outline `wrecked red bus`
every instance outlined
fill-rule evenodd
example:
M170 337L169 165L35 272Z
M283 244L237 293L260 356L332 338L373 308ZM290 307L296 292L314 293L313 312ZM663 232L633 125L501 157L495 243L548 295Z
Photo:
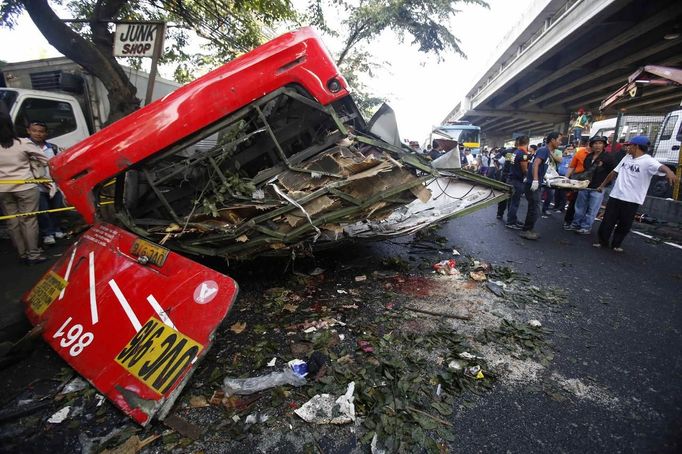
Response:
M305 28L286 34L234 60L102 130L49 161L51 173L65 195L91 226L24 297L30 321L41 326L43 338L75 369L140 425L167 414L237 297L238 285L229 277L191 259L203 255L245 260L262 254L307 253L315 247L350 238L369 238L404 234L507 198L507 186L445 165L435 166L401 146L390 108L384 107L367 123L352 100L347 84L312 28Z

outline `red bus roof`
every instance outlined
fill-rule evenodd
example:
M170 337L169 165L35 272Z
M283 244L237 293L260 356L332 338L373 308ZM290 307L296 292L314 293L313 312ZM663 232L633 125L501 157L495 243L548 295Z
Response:
M280 87L292 84L300 85L321 104L326 105L349 94L347 85L321 41L312 28L307 27L283 35L234 60L125 117L82 141L50 161L51 174L68 199L90 224L95 221L95 199L93 188L133 165L219 120ZM341 89L333 93L326 85L335 77L341 85Z

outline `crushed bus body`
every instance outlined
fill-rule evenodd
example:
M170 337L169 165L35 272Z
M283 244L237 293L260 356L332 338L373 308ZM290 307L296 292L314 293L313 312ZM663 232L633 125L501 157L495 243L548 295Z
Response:
M346 83L313 30L305 28L277 38L109 126L50 161L51 173L68 199L92 226L24 298L30 320L43 327L43 337L64 359L126 413L141 424L166 415L236 298L238 286L231 278L190 259L201 255L249 260L260 255L305 252L346 239L373 238L406 234L507 198L508 186L455 168L438 168L401 148L388 107L366 123L355 106ZM106 197L114 203L99 203Z

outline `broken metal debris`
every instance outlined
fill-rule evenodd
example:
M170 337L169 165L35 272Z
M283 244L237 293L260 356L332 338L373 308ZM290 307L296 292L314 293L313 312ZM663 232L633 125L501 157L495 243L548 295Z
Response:
M508 197L505 185L459 170L436 170L418 156L409 154L393 144L374 138L349 103L324 106L307 98L305 93L292 88L282 88L256 101L247 108L198 134L189 141L155 156L143 165L127 171L117 181L117 219L133 231L168 247L192 254L244 258L293 250L304 253L313 245L318 246L344 239L406 234ZM298 119L294 128L289 118Z

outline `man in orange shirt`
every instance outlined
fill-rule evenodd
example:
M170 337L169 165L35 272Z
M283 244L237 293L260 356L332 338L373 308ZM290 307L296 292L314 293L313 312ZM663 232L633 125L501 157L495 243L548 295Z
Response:
M589 153L588 144L588 139L581 139L578 147L574 156L570 163L565 177L569 178L574 173L581 173L585 170L584 165L585 159Z
M587 146L589 140L581 138L577 150L570 163L565 177L570 178L573 173L577 174L585 171L584 162L590 151ZM575 212L575 204L577 197L577 191L570 191L566 194L569 204L564 219L564 224L563 226L565 230L569 230L573 220Z

